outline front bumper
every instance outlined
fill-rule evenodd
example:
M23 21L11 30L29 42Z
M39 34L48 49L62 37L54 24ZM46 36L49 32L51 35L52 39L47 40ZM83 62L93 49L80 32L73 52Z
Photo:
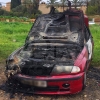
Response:
M22 83L22 81L27 80L27 83L24 84L30 85L28 83L29 80L34 81L46 81L47 83L47 87L37 87L31 86L33 90L34 95L35 94L44 94L51 95L60 94L58 95L67 94L74 94L80 92L82 89L84 76L84 72L74 75L68 75L52 76L42 77L38 76L36 77L32 77L20 74L14 75L14 78L18 80L18 81ZM30 91L28 92L30 92L33 93Z

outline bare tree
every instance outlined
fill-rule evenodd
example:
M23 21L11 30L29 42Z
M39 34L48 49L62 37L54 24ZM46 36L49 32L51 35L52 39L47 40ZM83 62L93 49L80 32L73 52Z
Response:
M67 0L60 0L61 4L62 8L63 6L63 12L64 10L65 5L66 7Z
M58 6L58 0L48 0L47 3L47 7L50 7L52 9L53 6Z
M87 2L85 2L89 0L73 0L72 3L73 6L75 6L75 10L78 6L81 6L83 4L87 4Z

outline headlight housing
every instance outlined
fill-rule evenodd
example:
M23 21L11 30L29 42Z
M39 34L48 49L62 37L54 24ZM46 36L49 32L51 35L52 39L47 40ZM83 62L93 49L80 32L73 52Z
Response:
M6 63L6 69L5 74L8 79L10 76L15 74L21 71L20 69L19 62L22 60L16 56L14 56L13 59L11 59L9 58Z
M18 56L18 54L17 53L22 49L19 49L14 52L7 58L6 63L6 69L8 70L12 70L16 69L16 65L18 69L19 67L19 66L22 61L22 57Z
M64 74L62 73L66 74L71 73L76 73L80 72L80 68L77 66L64 66L56 65L53 69L51 73L51 74L55 75L53 74L57 75L55 74Z

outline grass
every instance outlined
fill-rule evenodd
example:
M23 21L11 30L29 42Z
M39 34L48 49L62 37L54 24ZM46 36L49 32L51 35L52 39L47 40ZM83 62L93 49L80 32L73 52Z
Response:
M16 22L13 23L1 22L0 23L0 62L6 61L5 60L8 56L8 55L14 51L16 49L20 47L24 44L25 39L32 25L33 24L27 23L28 24Z
M100 25L91 25L90 28L93 38L94 42L94 46L93 55L92 63L90 63L94 66L100 66Z
M15 23L0 22L0 62L4 62L5 60L9 55L10 54L16 49L20 47L24 44L25 39L32 25L31 23L26 23L28 24L24 23L14 22ZM91 25L90 28L94 41L94 49L92 63L93 66L99 66L100 64L100 25Z

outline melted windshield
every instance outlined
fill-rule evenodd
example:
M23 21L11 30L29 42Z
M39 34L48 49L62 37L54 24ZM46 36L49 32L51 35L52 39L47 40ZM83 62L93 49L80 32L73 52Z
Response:
M30 42L35 41L33 40L38 40L53 39L66 39L66 41L76 42L79 43L81 39L82 43L83 43L84 39L83 41L82 29L82 25L81 22L80 17L75 15L75 16L70 15L72 16L65 15L64 13L58 13L56 14L52 14L54 15L49 14L43 15L38 17L35 22L28 36L28 37L27 41Z

